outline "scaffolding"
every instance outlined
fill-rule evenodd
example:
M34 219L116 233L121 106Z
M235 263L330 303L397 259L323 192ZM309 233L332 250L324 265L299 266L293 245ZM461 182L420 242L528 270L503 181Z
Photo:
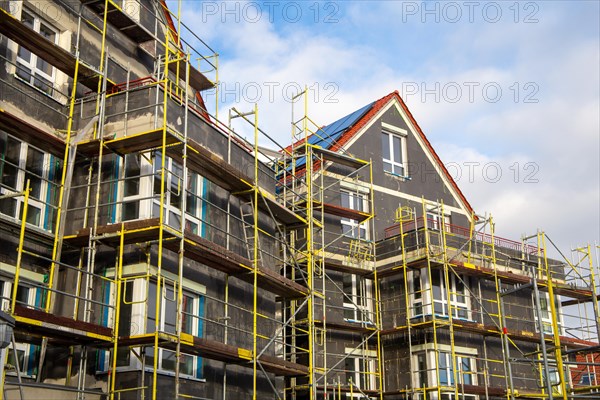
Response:
M389 379L385 398L475 399L558 398L593 398L598 394L595 379L598 346L597 275L590 246L575 249L575 261L569 260L556 249L562 260L548 257L548 245L554 245L545 233L539 232L519 243L495 237L493 217L473 217L470 229L446 223L443 203L431 202L423 199L420 212L407 206L397 209L396 224L387 230L387 238L378 243L379 275L382 280L382 321L392 321L382 331L384 359L394 369L393 363L404 360L411 367L394 382ZM571 314L565 310L576 306ZM407 352L400 351L406 345Z
M296 212L306 216L306 229L293 231L292 241L295 254L290 254L305 268L292 279L305 281L310 293L306 301L306 310L301 310L299 299L285 305L284 315L298 315L287 335L287 342L302 346L306 354L289 354L290 360L305 359L309 369L308 377L291 378L286 385L287 398L340 398L346 394L379 398L382 389L379 347L380 320L374 245L372 165L370 161L362 160L348 153L331 138L325 128L321 128L310 117L308 111L308 89L292 97L292 145L285 149L278 173L281 183L280 195ZM344 335L351 336L353 340L343 340Z
M309 289L286 275L299 275L300 265L285 254L294 254L287 242L287 229L303 229L307 221L280 202L272 189L276 184L269 166L277 162L260 152L258 134L265 134L258 126L258 109L253 110L254 139L247 142L207 113L199 93L216 85L191 65L193 50L182 40L181 4L174 14L160 1L156 10L144 10L155 18L153 33L112 0L83 3L78 14L78 28L87 23L100 38L100 67L92 69L71 53L61 54L74 65L67 127L62 151L51 135L29 130L30 136L46 140L63 159L51 256L46 257L48 279L43 287L44 301L34 320L31 307L14 307L19 273L23 268L18 261L11 312L18 320L19 340L28 340L35 327L40 326L41 354L37 373L40 377L47 345L59 346L58 337L76 339L69 360L80 359L79 368L70 366L63 386L40 385L49 390L76 392L77 398L101 394L112 398L157 398L168 393L176 398L200 398L180 383L190 379L190 358L217 360L223 364L222 398L230 397L227 379L228 366L251 368L253 399L268 385L277 399L284 396L274 376L306 376L309 368L301 363L287 361L287 355L301 350L285 341L284 335L295 315L283 321L276 317L276 300L306 299ZM107 36L114 27L154 57L154 72L146 78L137 78L130 67L124 69L126 81L118 84L107 78L111 58ZM223 297L199 287L201 302L190 308L185 286L203 275L225 280ZM92 389L86 387L87 355L90 349L97 352L97 361L107 373L106 385L97 382ZM226 191L226 206L212 198L207 190L199 196L194 185L215 185L215 190ZM3 33L23 24L6 13L2 21ZM72 318L61 316L65 296L74 296ZM141 372L134 384L119 381L128 373L126 364ZM173 378L167 389L161 377L168 361ZM73 283L77 296L56 287L65 280ZM87 178L73 177L74 164L87 168ZM78 80L83 72L88 80L83 84L96 92L79 91ZM50 58L47 43L29 49ZM200 58L216 70L216 53ZM6 390L29 385L19 380L5 384ZM244 292L252 294L251 306L238 298ZM21 234L19 255L28 254ZM212 315L199 313L200 307L215 310ZM190 263L195 261L210 268L208 272ZM26 37L14 36L20 45L28 43ZM212 137L202 137L198 132L208 129ZM71 384L70 376L78 376L77 388ZM132 254L144 261L131 265ZM226 216L226 224L209 222ZM75 132L74 122L86 126ZM135 327L134 315L143 315ZM234 167L232 160L244 161ZM26 230L25 218L19 226Z
M0 290L1 304L17 321L7 360L12 369L0 378L0 399L33 397L38 389L79 399L236 398L244 387L253 399L267 394L277 399L362 398L464 399L485 398L592 398L599 396L599 348L598 263L591 245L574 249L571 260L558 251L559 261L547 255L554 243L541 231L519 243L495 237L493 218L471 216L471 227L464 228L445 222L445 204L423 199L419 208L400 207L385 239L376 240L373 163L356 157L309 117L307 88L292 100L292 145L284 148L259 127L259 111L230 110L228 127L218 120L218 91L214 116L208 113L201 94L218 86L218 55L182 22L182 1L173 12L160 0L151 3L108 0L56 1L72 17L73 53L62 48L1 8L0 33L67 75L66 90L36 86L37 92L23 90L18 81L1 80L3 92L37 102L55 124L41 127L11 109L0 109L0 128L51 153L56 172L47 183L47 199L36 199L31 179L16 189L3 185L0 201L14 203L16 217L1 223L15 237L15 266L1 265L12 280L8 297ZM141 66L118 61L128 45L151 62L151 70L140 76ZM205 362L222 385L211 395L200 389ZM48 209L46 231L34 226L29 203ZM67 353L63 375L45 381L59 352ZM252 128L251 140L236 134L231 123L238 118ZM31 346L31 372L24 373L19 344ZM19 63L2 55L3 64L16 71ZM39 97L39 90L64 105L58 106ZM264 141L279 151L274 155L258 145ZM87 43L98 43L99 55L85 49ZM121 47L113 41L115 35L128 43ZM7 158L1 166L20 167ZM467 349L474 340L478 345L475 354Z

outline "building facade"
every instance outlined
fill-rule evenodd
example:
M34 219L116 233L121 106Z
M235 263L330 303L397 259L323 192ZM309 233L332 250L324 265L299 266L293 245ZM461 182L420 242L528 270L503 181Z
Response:
M11 345L1 353L0 399L160 399L167 398L240 399L249 398L328 399L354 398L425 399L564 398L597 393L594 363L598 340L598 308L591 248L577 249L575 262L549 259L543 232L517 242L494 236L492 218L477 216L396 91L324 127L315 126L301 102L306 91L296 97L292 144L268 153L258 146L258 112L229 114L249 122L257 137L248 143L208 113L202 95L215 86L216 56L162 0L36 1L0 1L0 244L0 306L17 320ZM190 42L202 42L202 49L193 49ZM579 320L568 313L579 309Z

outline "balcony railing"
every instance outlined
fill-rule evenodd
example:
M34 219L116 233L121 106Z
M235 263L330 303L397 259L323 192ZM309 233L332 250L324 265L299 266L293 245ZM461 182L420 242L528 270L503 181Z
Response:
M492 243L492 238L495 247L499 247L529 254L535 254L539 251L538 247L512 240L496 236L486 233L474 231L472 234L474 240L481 243ZM451 235L469 239L471 238L471 232L469 228L461 226L445 223L443 227L446 233ZM423 216L414 220L408 221L402 224L402 231L405 233L426 228L425 227ZM385 229L385 238L387 239L400 234L400 224L395 224ZM427 229L433 231L438 231L443 226L438 220L427 218Z

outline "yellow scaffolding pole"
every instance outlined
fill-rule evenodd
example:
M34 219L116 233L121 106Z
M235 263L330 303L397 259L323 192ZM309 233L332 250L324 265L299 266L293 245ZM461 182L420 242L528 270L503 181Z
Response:
M395 215L395 220L398 224L401 244L402 270L404 283L405 299L406 325L408 334L407 335L409 343L409 353L412 353L412 349L411 328L412 328L411 317L412 310L410 298L410 292L408 270L406 256L407 258L406 249L404 227L404 223L407 222L413 218L412 211L409 206L404 206L397 209ZM415 370L412 359L413 359L412 354L409 358L410 370L410 380L412 383L412 374ZM420 276L417 278L413 275L411 280L420 279ZM413 390L419 388L414 388L410 385ZM383 387L380 388L383 392Z
M438 206L439 210L438 212L439 228L441 232L443 261L443 271L445 284L447 305L448 309L449 333L450 340L452 371L454 392L455 398L459 397L458 385L460 379L457 362L457 358L455 346L454 325L454 313L453 296L457 296L456 292L451 289L456 285L451 285L450 274L452 268L449 262L446 238L446 227L444 215L444 205L442 201Z
M376 247L373 252L373 282L375 293L375 313L377 334L377 343L376 347L377 355L377 377L378 383L377 387L379 394L379 399L383 400L383 355L381 335L382 326L381 309L381 297L379 284L379 280L377 274L376 261ZM369 163L370 198L368 211L370 215L371 220L374 214L374 192L372 160L370 158ZM374 230L373 222L371 224L372 230Z
M186 216L187 204L187 185L188 179L187 158L187 145L188 127L189 97L187 94L187 89L189 82L190 70L189 53L186 58L185 69L185 85L183 95L185 99L184 110L184 142L182 159L183 163L182 167L183 173L182 182L181 227L178 257L178 282L177 301L176 308L177 312L176 327L177 336L176 353L175 382L175 398L182 396L186 397L180 393L180 367L182 354L181 353L181 341L184 313L182 308L183 300L183 273L184 265ZM181 2L179 2L179 11L178 15L180 15Z
M167 116L169 93L170 92L169 85L170 44L170 36L168 32L165 35L165 57L163 87L163 98L162 131L160 181L159 220L157 260L157 270L156 275L157 281L155 294L156 298L155 313L155 325L153 353L152 390L151 396L152 400L158 400L157 386L158 381L159 343L159 332L161 324L161 295L162 291L161 284L163 251L165 200L166 167L167 131Z
M314 295L314 248L313 244L314 230L314 212L312 178L313 163L312 150L308 142L309 135L307 115L308 105L307 86L304 89L304 116L302 120L302 128L304 135L304 142L305 166L306 174L305 178L306 182L306 193L308 224L306 236L307 246L306 250L307 272L308 290L309 288L308 311L308 386L310 393L310 399L315 399L317 394L315 382L315 365L314 342L315 338L314 305L315 300Z
M567 399L567 386L561 348L560 328L558 322L559 317L555 303L554 288L554 280L548 263L546 243L546 236L544 232L538 232L538 253L541 250L543 258L545 275L548 283L547 287L548 291L551 315L552 315L552 322L553 340L555 356L559 378L560 396L565 400ZM539 333L543 336L544 332L543 331ZM550 371L546 371L546 375L548 375ZM537 317L541 319L541 315Z
M434 293L433 289L432 280L433 275L432 274L431 246L428 228L427 208L425 199L422 196L422 207L423 229L424 235L428 277L430 301L429 307L431 307L432 323L435 366L436 381L435 388L438 398L441 398L442 391L441 390L439 360L439 349L437 336L438 320L435 311ZM415 230L419 227L415 226Z
M491 266L493 270L496 298L498 321L500 328L500 335L502 346L503 365L505 372L505 382L507 387L506 396L508 400L513 399L515 395L515 391L513 386L512 369L509 360L509 344L508 329L506 326L505 316L501 294L502 284L498 274L498 269L496 260L495 239L495 228L493 219L490 215L488 219L485 223L489 225L491 241Z
M258 309L258 286L259 250L258 202L259 198L259 172L258 123L258 107L255 102L254 109L254 176L253 199L253 231L254 229L253 239L253 326L253 400L257 400L257 370L258 356L257 351L258 329L257 321Z

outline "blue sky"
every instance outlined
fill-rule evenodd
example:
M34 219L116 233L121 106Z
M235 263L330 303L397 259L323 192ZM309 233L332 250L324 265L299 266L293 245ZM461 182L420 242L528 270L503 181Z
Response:
M318 2L314 1L211 2L190 0L182 2L183 20L220 55L220 81L227 94L219 106L222 120L231 106L248 111L258 102L261 127L284 143L290 142L290 106L287 96L296 87L310 86L312 95L308 113L320 124L328 123L392 91L399 91L444 162L462 168L454 171L459 185L478 213L492 212L500 234L518 239L523 233L532 234L539 227L564 248L600 239L600 71L600 1L469 2L351 1ZM468 165L472 165L473 179L469 179ZM215 99L208 93L209 105ZM243 125L235 126L243 134Z

